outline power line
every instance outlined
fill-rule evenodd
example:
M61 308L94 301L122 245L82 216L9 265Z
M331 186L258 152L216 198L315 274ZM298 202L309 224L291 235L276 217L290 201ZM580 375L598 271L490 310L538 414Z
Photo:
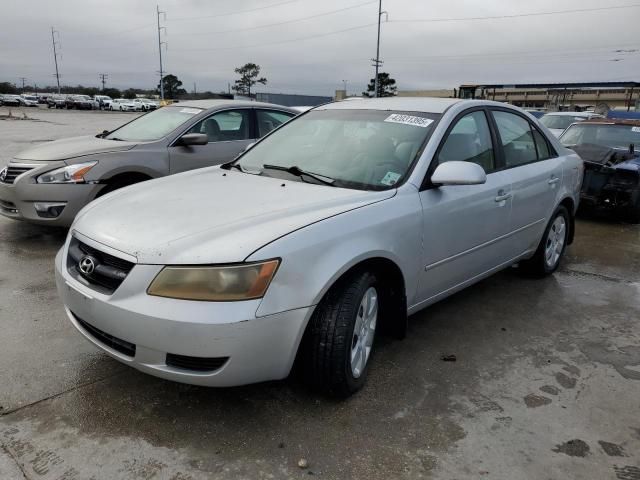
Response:
M195 36L219 34L231 33L254 30L271 27L284 25L321 17L357 8L377 2L379 0L370 0L365 2L350 6L326 12L308 16L281 22L266 24L257 26L234 29L215 31L201 32L181 34L178 36Z
M501 19L508 19L524 17L541 16L546 16L560 14L591 12L613 10L620 9L635 8L640 7L640 4L628 4L630 5L625 5L605 7L588 8L564 10L541 12L536 12L520 14L474 17L448 18L426 19L415 19L393 20L389 23L430 23L447 22L470 21Z
M183 21L203 19L217 18L235 15L253 12L267 9L283 5L294 3L301 1L302 0L287 0L281 2L260 7L221 14L190 17L180 17L171 19L171 21Z
M342 33L370 27L378 25L377 23L371 23L369 24L361 25L348 28L325 33L281 41L271 42L265 42L257 44L245 45L239 46L221 47L197 49L189 49L186 51L213 51L230 50L246 48L250 48L283 44L301 41L310 39L319 38Z

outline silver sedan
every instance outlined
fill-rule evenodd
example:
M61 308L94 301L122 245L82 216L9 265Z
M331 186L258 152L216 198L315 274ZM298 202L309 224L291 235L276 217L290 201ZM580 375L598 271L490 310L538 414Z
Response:
M517 108L494 102L447 99L392 98L330 104L308 111L259 141L236 161L135 186L93 202L79 214L56 260L56 282L70 320L82 335L116 359L147 373L175 381L208 386L229 386L287 377L297 360L311 386L346 397L364 386L378 334L405 336L408 316L514 263L529 275L542 276L555 272L572 237L583 171L580 157L564 147L531 116Z
M178 103L141 116L110 132L49 142L20 153L0 173L0 214L11 218L49 225L69 226L81 208L94 199L123 187L147 180L193 169L216 165L232 160L248 145L296 115L296 110L272 104L227 100L205 100Z

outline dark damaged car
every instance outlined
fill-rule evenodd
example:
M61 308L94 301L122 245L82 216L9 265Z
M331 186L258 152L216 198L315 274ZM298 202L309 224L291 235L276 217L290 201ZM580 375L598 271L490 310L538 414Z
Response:
M581 192L581 205L588 208L607 209L623 219L632 223L640 223L640 151L640 120L599 119L585 121L571 125L560 137L560 142L565 146L572 149L583 159L585 166L584 179Z

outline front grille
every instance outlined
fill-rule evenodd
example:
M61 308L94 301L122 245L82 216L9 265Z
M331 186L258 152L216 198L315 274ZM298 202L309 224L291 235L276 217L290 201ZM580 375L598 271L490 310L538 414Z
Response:
M201 372L212 372L222 367L227 361L229 357L216 357L210 358L179 355L168 353L166 356L166 365L180 369Z
M128 261L103 252L84 243L73 237L70 243L67 263L68 271L77 278L82 279L91 286L102 293L111 294L117 289L127 276L135 264ZM90 258L94 265L93 273L84 273L80 268L80 264L84 258Z
M13 184L16 178L24 173L30 171L35 167L9 166L7 168L6 174L2 182L6 184Z
M74 314L73 316L86 332L103 344L123 354L133 358L136 352L136 345L111 335L91 325Z

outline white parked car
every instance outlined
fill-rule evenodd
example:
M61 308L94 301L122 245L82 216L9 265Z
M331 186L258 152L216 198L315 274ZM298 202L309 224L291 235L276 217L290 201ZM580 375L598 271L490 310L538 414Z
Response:
M104 110L109 110L113 99L109 96L101 95L95 95L94 98L95 101L98 102L99 109Z
M595 118L603 118L602 115L591 112L554 112L552 113L548 113L540 117L539 121L552 132L554 136L558 137L572 124L578 122Z
M121 111L136 111L136 106L133 101L128 99L121 98L119 99L113 99L109 108L110 110Z
M91 342L121 362L158 377L199 385L230 386L287 377L296 359L309 382L321 390L345 397L363 387L378 334L405 336L408 316L514 263L533 275L544 276L556 271L566 247L572 241L582 175L582 160L520 109L496 102L453 99L386 98L327 104L300 115L264 137L237 159L222 166L200 169L119 190L88 204L78 215L55 261L57 285L71 323Z
M143 98L132 99L137 111L147 111L154 110L157 108L157 104L153 101L149 99Z

